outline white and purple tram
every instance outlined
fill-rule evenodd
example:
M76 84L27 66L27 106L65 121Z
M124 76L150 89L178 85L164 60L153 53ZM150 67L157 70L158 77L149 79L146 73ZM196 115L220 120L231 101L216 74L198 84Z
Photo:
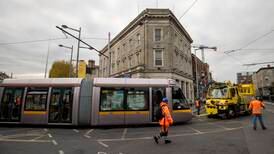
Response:
M169 98L169 106L175 123L182 122L186 122L192 120L192 112L188 103L184 95L173 79L152 79L130 78L97 78L93 79L67 78L51 78L49 79L5 79L0 85L0 123L30 124L39 125L64 125L87 126L117 125L148 124L156 122L155 114L163 97Z

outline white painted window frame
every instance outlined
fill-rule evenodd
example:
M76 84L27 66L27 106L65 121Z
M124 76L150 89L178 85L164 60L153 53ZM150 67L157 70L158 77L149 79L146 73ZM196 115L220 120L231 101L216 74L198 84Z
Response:
M153 31L153 38L154 42L159 42L163 40L163 28L157 27L155 27ZM156 41L156 29L160 29L160 40L158 41Z
M164 56L163 52L164 54L164 49L160 48L156 48L155 50L154 48L153 55L154 67L163 67L164 65ZM162 60L162 65L156 65L156 50L161 50L162 54L161 56Z

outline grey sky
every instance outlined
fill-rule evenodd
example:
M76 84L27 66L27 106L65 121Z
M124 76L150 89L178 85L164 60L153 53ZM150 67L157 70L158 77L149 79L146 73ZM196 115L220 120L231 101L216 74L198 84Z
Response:
M42 78L44 73L47 52L49 46L49 68L53 61L63 59L69 60L70 56L70 50L59 48L57 44L72 45L77 46L76 40L70 39L65 39L32 43L14 44L5 45L1 43L19 42L33 40L40 40L52 38L65 38L64 35L54 26L64 24L76 28L82 27L82 37L90 44L98 49L102 49L107 42L107 33L111 32L112 38L118 33L145 8L155 8L157 0L83 0L79 1L73 0L60 0L56 1L36 0L0 0L0 71L10 74L12 71L17 78L26 77L37 77ZM226 55L223 51L240 48L249 42L266 33L274 29L274 2L271 0L206 0L198 0L196 4L187 13L180 21L195 42L192 44L201 44L218 47L218 52L206 50L206 60L209 64L214 78L220 81L227 80L231 80L235 81L236 72L247 71L255 71L262 66L244 67L241 64L258 62L273 61L274 59L274 31L265 37L245 48L250 49L273 49L273 50L243 50ZM158 8L170 8L178 18L184 13L194 0L158 0ZM97 53L84 49L80 49L80 59L95 59L98 65L98 58Z

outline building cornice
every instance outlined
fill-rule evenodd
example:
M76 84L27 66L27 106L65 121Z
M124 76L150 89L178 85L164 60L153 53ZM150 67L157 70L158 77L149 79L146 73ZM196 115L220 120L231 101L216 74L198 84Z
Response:
M169 9L146 9L143 11L132 21L117 35L110 41L110 47L111 47L116 43L121 40L122 37L126 35L129 31L136 27L145 23L145 19L154 18L168 18L173 20L175 24L178 28L185 36L190 43L194 42L193 41L189 34L187 32L176 17L175 16ZM103 53L107 51L108 47L107 45L100 51Z

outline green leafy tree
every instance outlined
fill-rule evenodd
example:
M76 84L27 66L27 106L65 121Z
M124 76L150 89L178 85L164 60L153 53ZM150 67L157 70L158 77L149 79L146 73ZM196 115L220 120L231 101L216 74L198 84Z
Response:
M52 78L58 78L69 77L70 67L70 63L66 61L62 60L60 61L55 61L52 65L51 69L50 70L49 77ZM74 75L73 73L72 75Z

